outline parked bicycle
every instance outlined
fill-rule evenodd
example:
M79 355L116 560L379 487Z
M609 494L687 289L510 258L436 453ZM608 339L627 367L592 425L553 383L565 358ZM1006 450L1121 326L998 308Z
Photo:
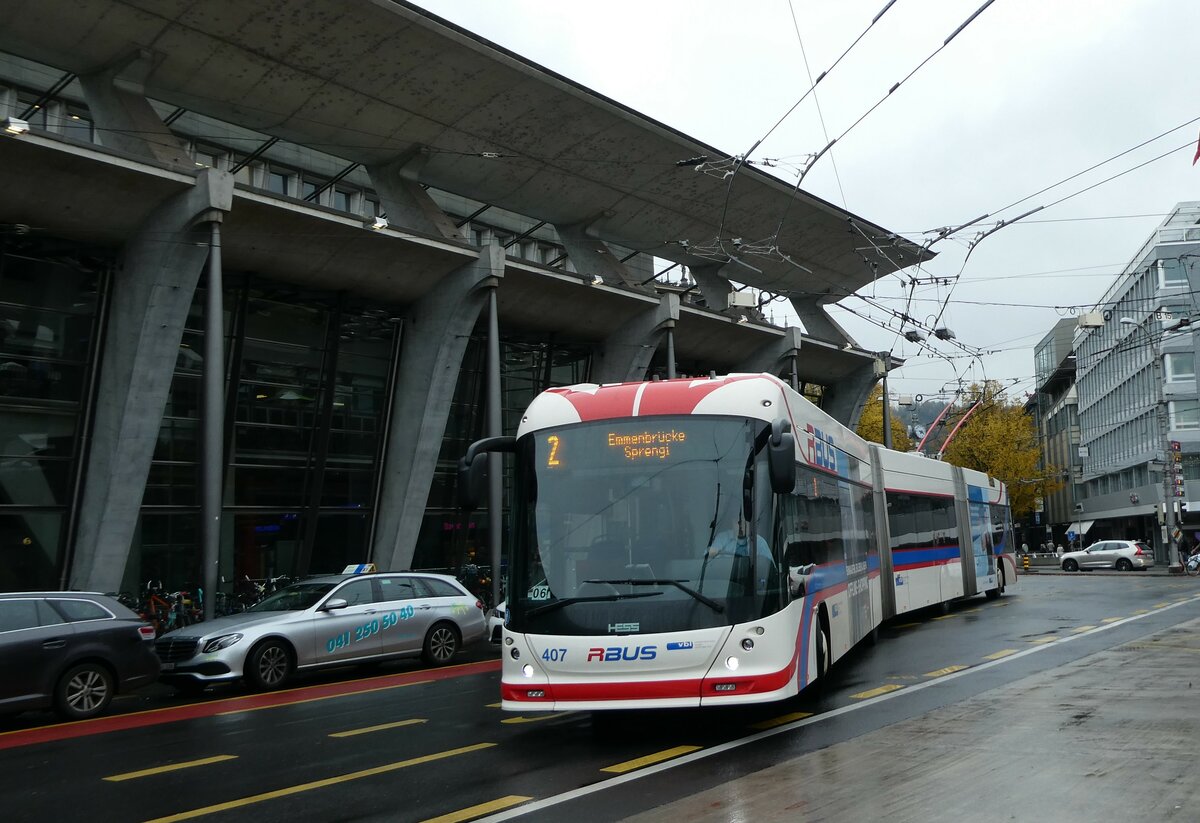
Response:
M1196 576L1200 575L1200 547L1197 547L1189 556L1183 559L1183 566L1185 573L1189 576Z

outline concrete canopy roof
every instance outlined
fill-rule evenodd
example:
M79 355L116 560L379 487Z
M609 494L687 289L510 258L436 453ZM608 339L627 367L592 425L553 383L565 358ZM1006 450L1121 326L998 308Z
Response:
M0 48L82 74L132 61L121 75L142 85L148 96L366 164L385 163L414 152L422 161L413 172L423 183L558 225L587 223L593 236L691 266L714 262L687 251L722 236L752 243L772 238L786 209L787 221L774 245L810 273L775 256L743 255L752 268L735 265L731 277L758 288L836 300L879 276L932 255L881 228L748 166L735 177L724 227L719 226L728 182L675 164L703 154L717 160L728 155L665 126L410 5L382 0L308 0L304 3L204 0L9 0L0 14Z

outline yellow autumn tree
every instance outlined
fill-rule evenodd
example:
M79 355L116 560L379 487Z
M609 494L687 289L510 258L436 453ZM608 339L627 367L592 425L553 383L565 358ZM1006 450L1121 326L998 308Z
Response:
M871 392L861 415L856 431L859 436L869 441L882 444L884 442L883 431L882 384L877 384ZM891 417L892 448L899 451L910 451L913 446L900 415L893 410Z
M946 428L951 432L977 401L978 406L961 427L944 451L943 458L946 462L984 472L1007 484L1013 517L1020 520L1033 512L1037 498L1047 496L1060 488L1062 484L1057 478L1059 467L1043 465L1034 421L1024 411L1022 404L1006 399L1000 392L1000 385L991 380L983 385L973 385L964 394L958 408L952 413Z

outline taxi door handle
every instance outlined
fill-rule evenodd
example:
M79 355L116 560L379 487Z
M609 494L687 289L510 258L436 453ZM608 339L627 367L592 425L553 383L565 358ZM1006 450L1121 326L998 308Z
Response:
M66 644L64 639L52 639L43 642L42 645L43 649L52 650L64 648Z
M432 608L429 604L423 604L416 607L419 609L424 610L428 610Z

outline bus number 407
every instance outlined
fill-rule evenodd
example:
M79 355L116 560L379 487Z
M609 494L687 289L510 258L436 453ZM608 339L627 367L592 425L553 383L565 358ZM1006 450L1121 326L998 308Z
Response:
M550 648L545 650L542 655L542 660L553 662L564 661L567 651L566 649L556 649Z

